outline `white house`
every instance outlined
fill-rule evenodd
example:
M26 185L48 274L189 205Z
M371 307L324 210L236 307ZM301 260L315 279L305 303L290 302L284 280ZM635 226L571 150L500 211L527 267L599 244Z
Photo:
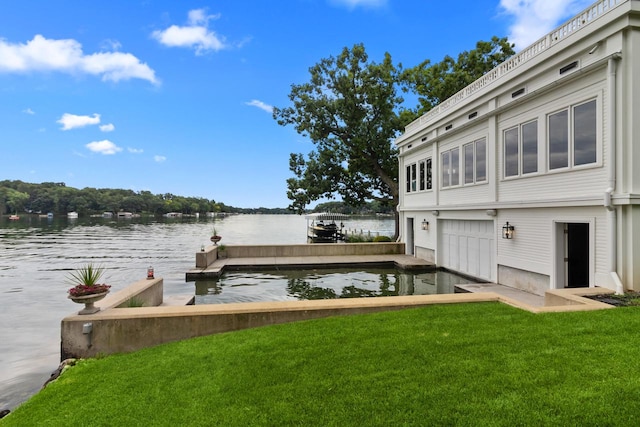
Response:
M396 142L399 150L401 196L399 206L401 235L409 253L467 275L540 294L553 288L601 286L620 291L631 289L640 291L640 0L601 0L407 126Z

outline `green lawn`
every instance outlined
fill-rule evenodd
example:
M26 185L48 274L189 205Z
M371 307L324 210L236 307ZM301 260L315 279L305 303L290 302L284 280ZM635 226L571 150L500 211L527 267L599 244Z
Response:
M233 426L258 425L356 425L377 426L418 425L576 425L639 425L640 413L640 309L632 307L593 312L533 314L499 303L443 305L366 315L339 317L274 326L193 339L128 354L82 361L0 422L1 426L91 426L210 425Z

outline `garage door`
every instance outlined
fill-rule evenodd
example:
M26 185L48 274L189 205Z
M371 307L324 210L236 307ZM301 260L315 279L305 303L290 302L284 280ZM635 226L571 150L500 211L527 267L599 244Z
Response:
M440 226L440 240L438 255L441 266L461 273L491 281L496 281L493 276L494 268L494 228L493 221L449 220L442 220Z

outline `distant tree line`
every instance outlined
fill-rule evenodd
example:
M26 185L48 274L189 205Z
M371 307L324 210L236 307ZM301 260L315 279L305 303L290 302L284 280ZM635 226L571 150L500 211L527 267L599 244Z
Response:
M82 215L123 211L135 213L147 213L153 215L160 215L170 212L179 212L185 214L191 214L209 212L219 212L236 213L238 209L205 198L180 196L169 193L161 194L153 194L148 191L137 191L121 189L72 188L61 182L29 183L17 180L13 181L0 181L0 214L25 212L61 214L74 211Z
M263 214L292 214L291 208L239 208L203 198L180 196L169 193L155 195L148 191L138 191L119 189L100 189L88 187L81 189L66 186L63 182L28 183L18 180L0 180L0 214L15 213L44 213L65 214L69 212L77 212L81 215L99 214L105 212L128 212L153 215L161 215L171 212L190 214L210 212L222 213ZM393 213L392 209L382 203L375 201L354 206L338 201L318 204L312 212L329 212L351 214Z
M354 215L362 215L385 214L394 215L394 209L387 204L379 201L373 201L357 205L350 205L344 202L338 201L334 201L332 202L321 203L315 206L313 212L319 213L320 212L327 212Z

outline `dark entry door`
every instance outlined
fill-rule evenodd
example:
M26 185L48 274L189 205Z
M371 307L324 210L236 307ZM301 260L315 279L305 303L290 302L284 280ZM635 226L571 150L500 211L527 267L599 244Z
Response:
M572 288L579 287L589 287L589 224L585 223L567 223L567 282L566 287Z

